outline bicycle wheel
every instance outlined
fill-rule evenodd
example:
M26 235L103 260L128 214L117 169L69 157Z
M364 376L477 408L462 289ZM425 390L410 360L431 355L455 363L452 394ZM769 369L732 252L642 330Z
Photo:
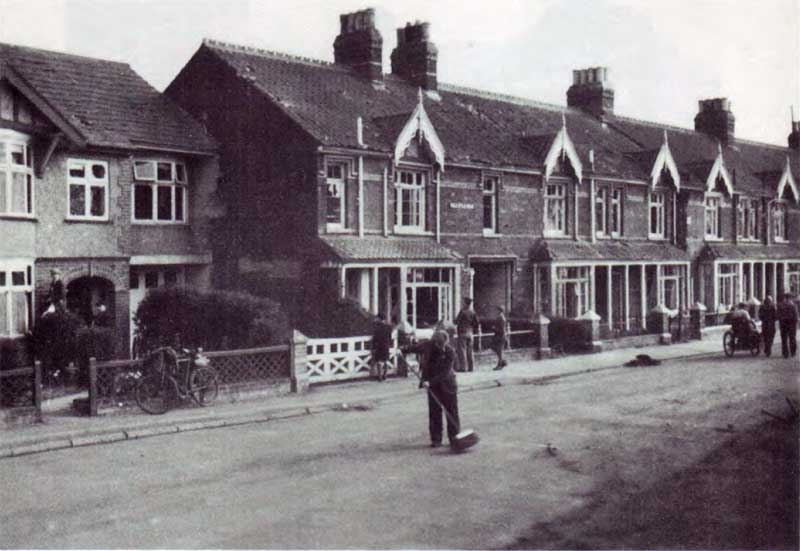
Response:
M190 375L189 384L189 393L194 401L201 406L207 406L214 402L218 394L218 374L213 368L205 366L194 369Z
M723 347L725 354L729 357L733 356L735 349L735 339L733 333L730 331L726 331L723 336Z
M141 409L150 414L164 414L169 408L172 394L169 387L169 381L165 380L164 374L157 372L153 372L145 375L140 379L136 387L136 401Z

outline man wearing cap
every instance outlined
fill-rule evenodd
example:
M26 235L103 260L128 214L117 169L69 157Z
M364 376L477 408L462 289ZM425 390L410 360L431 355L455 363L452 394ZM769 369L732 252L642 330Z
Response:
M795 357L797 349L796 336L798 320L798 314L797 309L793 303L791 294L785 293L777 307L777 315L780 332L782 349L782 354L784 358Z
M457 328L458 364L459 371L468 371L470 372L474 370L473 341L473 335L479 331L479 321L477 316L471 306L472 302L472 298L466 297L463 300L463 307L456 318L455 323Z
M65 301L64 286L61 280L61 270L55 268L50 271L52 279L49 290L48 300L52 307L60 311L65 311Z
M448 343L449 338L446 331L436 330L430 340L402 348L404 353L417 353L422 355L420 382L420 388L428 387L429 430L431 441L431 447L438 447L442 445L443 429L442 415L444 412L447 419L447 435L452 447L459 430L459 420L456 377L454 369L455 353L453 349Z

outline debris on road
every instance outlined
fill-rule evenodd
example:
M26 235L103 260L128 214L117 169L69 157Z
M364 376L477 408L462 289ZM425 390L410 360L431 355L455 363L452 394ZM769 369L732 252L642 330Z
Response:
M653 358L647 354L639 354L634 359L629 361L625 363L625 366L632 367L647 367L660 365L661 361Z

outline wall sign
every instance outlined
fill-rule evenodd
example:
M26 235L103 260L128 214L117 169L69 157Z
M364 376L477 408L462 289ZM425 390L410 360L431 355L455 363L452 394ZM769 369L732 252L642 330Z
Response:
M450 201L449 205L451 209L469 210L473 210L475 207L475 205L471 203L451 202Z

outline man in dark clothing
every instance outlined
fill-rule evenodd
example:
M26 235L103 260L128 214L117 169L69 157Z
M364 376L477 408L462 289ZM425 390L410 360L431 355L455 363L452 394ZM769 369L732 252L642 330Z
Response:
M376 377L378 381L384 381L388 370L390 351L392 343L392 326L386 322L384 316L378 316L375 321L371 346L371 359L376 372Z
M760 306L758 314L762 324L761 329L765 356L770 357L775 334L775 325L777 317L777 311L771 296L766 296L762 305Z
M798 317L798 312L792 300L792 296L787 293L783 297L777 308L777 315L781 336L782 352L784 359L790 356L795 357L797 349L796 336Z
M455 353L453 349L448 343L448 334L444 331L438 330L433 333L431 340L405 347L404 352L418 353L422 354L420 384L420 388L428 387L429 430L432 448L441 446L443 433L442 405L446 411L448 438L452 447L459 430L459 421L456 376L454 371Z
M63 312L66 308L64 285L61 279L61 271L57 268L51 269L51 276L52 280L49 289L48 300L55 309Z
M463 307L457 316L455 322L457 330L458 362L458 371L474 371L473 340L473 334L479 332L479 321L476 313L472 310L471 306L472 300L469 298L463 298Z

